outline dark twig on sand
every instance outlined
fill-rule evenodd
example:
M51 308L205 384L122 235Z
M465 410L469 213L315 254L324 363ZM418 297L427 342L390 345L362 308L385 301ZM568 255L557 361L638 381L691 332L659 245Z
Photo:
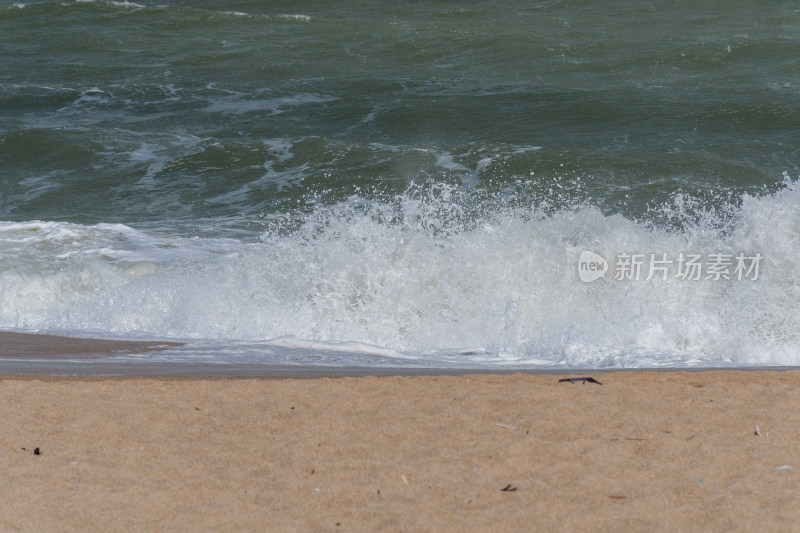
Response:
M585 385L586 382L593 383L600 385L603 385L594 378L590 377L580 377L576 378L569 378L559 379L559 382L568 382L572 383L581 382Z

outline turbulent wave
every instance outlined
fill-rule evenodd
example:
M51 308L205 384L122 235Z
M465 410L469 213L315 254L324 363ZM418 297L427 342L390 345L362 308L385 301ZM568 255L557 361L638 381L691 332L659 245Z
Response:
M187 347L161 352L161 356L231 360L361 363L367 358L410 364L648 366L673 365L799 364L797 292L798 185L780 174L798 175L798 35L800 12L794 2L728 2L724 9L700 9L684 3L595 3L503 1L488 3L322 1L290 2L199 0L190 3L155 0L25 1L0 5L0 115L0 317L0 329L191 340ZM686 279L687 259L702 258L703 276ZM759 260L757 277L743 262Z
M800 317L796 308L800 229L800 188L788 179L781 191L761 197L750 196L710 209L679 194L655 211L663 216L637 221L618 215L607 215L587 203L551 210L541 205L516 205L505 198L479 195L448 185L413 187L402 194L382 199L359 196L319 208L294 220L274 218L257 243L232 239L188 238L142 232L123 225L85 225L51 222L3 223L0 227L0 328L236 342L272 341L278 345L336 346L345 343L374 347L375 352L469 363L518 365L647 366L707 364L800 364ZM756 279L682 279L672 271L664 278L615 279L613 258L625 254L678 258L680 254L762 256ZM579 256L590 250L612 263L606 276L587 283L580 280Z

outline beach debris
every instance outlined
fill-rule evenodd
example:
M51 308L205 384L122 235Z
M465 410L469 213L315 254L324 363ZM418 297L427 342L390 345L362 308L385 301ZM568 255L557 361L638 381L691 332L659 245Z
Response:
M403 482L407 485L409 485L409 481L407 479L402 473L400 476Z
M36 455L40 455L40 448L38 447L36 447L33 451L34 454Z
M496 426L502 427L514 430L515 430L519 429L515 426L510 425L501 423L495 423Z
M586 382L593 383L600 385L603 385L594 378L590 377L578 377L574 378L569 378L559 379L559 382L569 382L574 384L578 382L582 382L585 386Z
M760 437L764 436L760 433L760 431L758 424L757 426L756 424L754 435Z
M781 465L781 466L774 467L776 471L781 470L788 470L794 468L790 465Z
M501 489L500 490L504 492L511 492L516 491L519 489L518 488L509 483L508 485Z

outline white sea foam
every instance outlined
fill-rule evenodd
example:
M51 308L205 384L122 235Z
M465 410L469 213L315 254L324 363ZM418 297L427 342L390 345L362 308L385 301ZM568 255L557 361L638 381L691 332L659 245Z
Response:
M112 4L113 5L117 7L131 7L139 9L145 8L146 6L137 3L131 2L126 0L121 2L117 1L113 1Z
M230 239L184 238L142 232L123 225L103 224L92 226L51 222L0 223L0 328L197 340L191 346L160 354L232 360L245 354L252 361L298 356L342 363L397 360L417 365L652 367L657 366L800 365L800 313L797 274L800 270L800 188L791 182L774 195L744 198L741 204L704 212L680 196L660 210L665 219L681 221L667 227L611 215L587 205L551 212L495 206L457 188L415 188L387 202L358 198L319 208L292 224L273 224L256 244ZM617 280L611 273L588 284L578 277L578 257L587 249L609 259L622 254L762 254L758 280L662 279Z
M293 20L303 22L309 22L312 20L312 16L302 14L283 14L278 17L288 20Z
M144 5L132 2L128 0L122 1L114 1L108 2L108 5L119 7L131 7L139 9L147 7ZM75 0L75 3L101 3L97 0ZM67 6L70 4L65 3L61 5Z
M233 95L219 98L207 106L205 110L209 112L220 112L232 114L243 114L258 111L270 111L275 114L281 113L284 108L317 103L325 103L336 99L335 97L315 94L300 94L289 97L258 99L245 98L239 95Z

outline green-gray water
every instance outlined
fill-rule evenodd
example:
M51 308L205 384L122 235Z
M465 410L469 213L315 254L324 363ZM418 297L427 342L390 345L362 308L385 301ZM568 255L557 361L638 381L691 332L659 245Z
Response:
M261 340L287 337L325 343L358 342L407 355L463 348L502 360L635 365L640 354L645 361L794 361L798 317L788 300L774 309L775 294L792 294L798 219L795 184L800 158L800 11L794 2L464 2L296 2L139 0L0 2L0 266L0 328L164 337ZM593 249L610 260L618 254L677 254L691 251L765 256L761 281L712 284L580 283L576 269L579 251ZM601 361L586 353L611 353ZM744 352L770 346L751 358ZM731 328L744 337L725 338Z

